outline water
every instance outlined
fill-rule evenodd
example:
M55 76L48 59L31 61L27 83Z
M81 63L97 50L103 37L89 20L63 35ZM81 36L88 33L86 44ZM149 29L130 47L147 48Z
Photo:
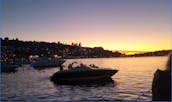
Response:
M57 68L53 68L37 71L39 70L29 70L27 65L20 68L18 72L14 73L7 74L2 72L2 100L39 100L54 101L61 100L65 101L74 100L119 100L142 101L150 101L152 96L151 93L151 86L154 72L159 68L162 69L164 68L168 57L134 57L132 58L111 58L77 59L73 59L67 60L66 64L74 61L78 61L82 62L86 64L94 64L106 68L118 69L119 71L111 78L115 81L113 83L109 83L102 85L77 85L73 86L67 85L57 85L53 83L48 78L59 69Z

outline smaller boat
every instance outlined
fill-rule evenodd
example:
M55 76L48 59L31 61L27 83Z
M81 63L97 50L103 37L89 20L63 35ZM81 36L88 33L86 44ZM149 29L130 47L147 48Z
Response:
M16 72L18 67L19 67L19 65L13 64L3 64L2 62L1 67L1 72L9 73L14 72Z
M58 84L84 84L95 83L99 83L103 82L112 81L111 76L112 76L119 71L115 69L101 68L98 67L93 64L89 66L88 66L81 64L80 66L72 67L72 65L71 63L68 67L68 70L64 70L56 72L56 73L51 76L51 81L52 81Z
M64 59L58 58L55 59L55 58L50 59L46 57L42 57L40 58L36 61L32 62L30 65L30 67L37 69L42 69L52 67L57 67L62 65L65 61Z

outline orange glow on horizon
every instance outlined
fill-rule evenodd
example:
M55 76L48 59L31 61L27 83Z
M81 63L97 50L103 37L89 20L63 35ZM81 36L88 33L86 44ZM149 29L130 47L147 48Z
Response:
M88 38L89 39L84 39L86 37L81 38L79 38L72 40L74 39L68 39L67 37L67 41L63 40L65 41L59 41L64 44L68 44L70 45L73 43L71 42L76 43L81 43L82 47L90 47L92 48L97 47L101 47L105 49L105 50L118 51L130 51L125 53L128 54L130 54L137 53L141 51L142 52L151 52L163 50L168 50L172 49L171 45L171 41L170 39L166 39L166 41L162 40L164 41L154 42L147 41L143 42L145 41L140 42L136 41L135 42L123 41L111 41L111 39L108 41L107 39L103 40L101 38L97 39L92 38L94 39ZM59 40L48 40L50 41L46 41L49 42L56 42ZM158 39L159 38L155 39L158 40ZM137 38L132 38L135 39Z
M147 45L146 43L144 44L137 44L137 42L134 44L120 43L114 44L116 43L102 43L104 42L97 44L92 43L83 45L85 47L102 47L106 50L117 51L134 51L138 52L137 51L147 52L151 52L163 50L168 50L172 49L171 46L171 45L169 42L167 46L167 44L157 45L151 44ZM131 53L135 53L135 52L131 52Z

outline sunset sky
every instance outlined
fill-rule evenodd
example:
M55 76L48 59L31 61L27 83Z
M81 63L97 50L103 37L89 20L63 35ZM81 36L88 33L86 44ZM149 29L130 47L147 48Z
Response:
M150 51L171 49L171 33L170 0L2 0L2 6L3 28L2 37L17 38L21 40L34 41L32 40L38 41L55 42L59 41L64 43L71 44L72 42L77 43L81 42L83 46L88 47L92 47L101 46L105 49L112 50L119 50L142 51Z

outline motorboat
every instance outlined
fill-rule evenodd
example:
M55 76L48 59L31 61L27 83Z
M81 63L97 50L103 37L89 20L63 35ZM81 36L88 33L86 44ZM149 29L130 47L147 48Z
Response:
M40 58L36 61L35 61L30 64L30 68L41 69L52 67L57 67L61 65L65 62L65 60L61 58L58 58L54 59L56 58L51 58L51 59L46 57L42 57Z
M65 70L59 71L55 73L51 76L51 81L52 81L58 84L83 84L104 82L108 81L112 81L111 76L112 76L119 71L115 69L104 68L100 68L96 66L89 66L83 65L75 67L71 67L69 64L68 69L69 70Z

